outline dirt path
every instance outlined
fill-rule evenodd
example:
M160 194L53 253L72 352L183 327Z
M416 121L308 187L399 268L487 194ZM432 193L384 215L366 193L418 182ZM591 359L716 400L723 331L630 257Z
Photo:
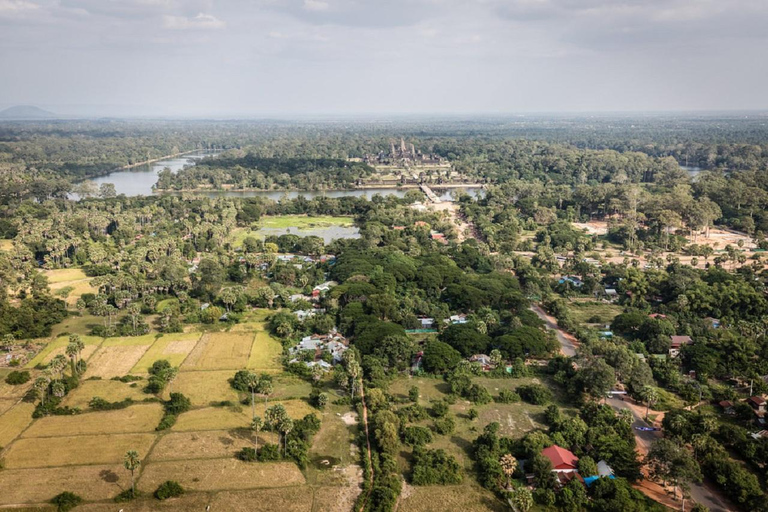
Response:
M369 471L369 487L360 509L362 511L366 511L367 502L373 489L374 477L372 462L371 447L368 422L368 412L365 400L365 395L363 382L361 377L360 382L360 391L362 407L362 419L366 437L367 451L367 459Z
M564 355L570 357L576 356L576 349L579 344L575 337L559 328L556 319L548 314L537 304L533 304L530 308L540 319L544 321L548 329L553 330L561 346L560 352Z

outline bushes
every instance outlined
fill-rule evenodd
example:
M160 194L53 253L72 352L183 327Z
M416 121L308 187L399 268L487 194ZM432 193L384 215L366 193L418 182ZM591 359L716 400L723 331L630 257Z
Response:
M408 445L413 446L422 446L432 442L433 438L431 431L425 427L417 426L411 426L405 428L403 431L403 442Z
M521 400L521 396L517 393L513 391L509 390L500 390L498 397L494 400L498 403L506 404L519 402Z
M238 452L235 457L239 460L247 462L254 462L258 460L258 455L256 449L249 447L244 447Z
M433 450L428 450L418 449L414 451L414 461L412 477L412 483L415 485L443 485L458 484L462 482L463 478L461 467L454 457L445 453L443 449Z
M31 376L29 371L13 371L7 375L5 379L5 383L12 385L19 385L24 384L30 380Z
M170 498L177 497L183 495L185 491L181 485L177 482L169 480L160 485L154 494L154 497L159 500L165 500Z
M539 384L531 384L518 387L516 390L517 394L524 400L534 405L543 405L551 401L553 397L552 392L547 388Z
M155 430L160 431L169 429L176 423L177 417L176 415L165 414L161 419L160 423L158 425Z
M171 393L169 400L163 403L165 414L156 428L156 431L165 430L171 427L175 424L178 415L189 410L191 407L191 401L184 395L180 393Z
M56 506L59 512L66 512L72 509L77 506L83 501L81 497L73 493L65 491L57 495L52 499L51 499L50 503Z
M436 433L441 435L445 435L450 434L454 431L455 427L455 422L454 418L450 416L445 416L447 417L436 419L434 422L433 428Z
M267 461L276 461L281 459L280 447L276 444L266 443L260 448L258 456L259 460L266 462Z

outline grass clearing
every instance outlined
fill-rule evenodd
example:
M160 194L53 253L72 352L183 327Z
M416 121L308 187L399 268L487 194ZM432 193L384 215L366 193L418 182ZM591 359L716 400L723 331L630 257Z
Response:
M118 402L130 398L136 401L140 401L153 396L142 391L145 384L142 380L135 383L125 383L120 381L110 380L86 380L81 382L79 386L68 394L63 401L63 405L86 409L91 399L95 397L99 397L111 402ZM134 387L131 387L132 384L138 384Z
M339 226L348 227L354 225L354 219L350 216L330 216L326 215L318 216L294 215L281 215L279 216L266 216L261 218L259 222L259 227L270 228L294 228L299 230L306 229L311 229L319 227L324 227Z
M191 432L173 432L162 437L154 447L150 455L150 461L196 459L223 458L234 457L235 453L245 446L254 446L255 441L254 432L247 429L232 429L234 430ZM269 432L259 432L259 446L266 442L277 443L278 439L277 434Z
M26 503L45 503L58 493L65 491L73 492L88 500L103 500L110 499L123 490L130 487L130 474L120 465L106 465L71 467L64 470L60 468L40 469L4 470L0 479L0 504L7 505ZM114 504L110 510L115 510Z
M264 324L261 324L261 329L257 332L255 336L247 365L249 369L269 371L280 370L282 367L280 360L282 353L282 344L268 333Z
M147 492L152 492L162 483L167 480L174 480L180 483L185 489L199 491L249 489L273 487L299 486L305 483L303 475L294 463L247 463L233 459L213 459L201 465L198 461L183 461L151 462L147 463L138 482L138 489Z
M476 512L505 511L509 508L494 497L492 493L476 485L467 483L463 485L449 486L406 486L403 491L398 512L442 512L448 510L460 510L466 512Z
M587 323L610 324L615 317L624 310L621 306L614 304L590 301L586 302L568 302L568 308L575 321L579 323Z
M66 347L69 343L69 336L60 336L50 342L32 359L24 366L27 368L33 368L39 364L48 364L52 358L59 354L64 354ZM96 350L103 340L102 338L90 336L80 336L85 346L85 348L80 356L87 361Z
M6 467L10 469L17 469L37 467L50 467L89 464L98 464L117 463L121 462L127 451L133 449L142 454L146 454L156 439L156 434L111 434L108 435L36 438L22 438L15 441L11 446L5 456Z
M313 500L313 489L307 486L295 486L282 488L253 490L247 491L233 491L216 493L213 498L211 508L215 510L225 510L229 512L270 512L274 511L289 512L308 512L312 510Z
M53 326L52 329L52 337L57 337L63 334L75 333L82 334L91 332L93 326L98 325L103 325L103 318L85 313L81 315L70 315L62 322Z
M182 370L192 370L241 369L245 367L248 361L254 338L253 334L247 333L208 333L203 336L189 355L182 366Z
M11 240L4 239L0 239L0 251L11 251L13 247L13 241Z
M155 361L163 359L168 360L172 366L177 367L181 365L188 355L194 348L201 336L201 333L192 332L190 333L181 333L167 334L157 339L145 353L136 365L131 369L131 373L136 374L147 373L149 369Z
M48 284L57 284L80 280L86 279L89 277L80 269L71 268L67 269L46 270L42 273L48 278Z
M0 416L0 447L6 446L23 432L32 421L32 413L35 408L34 404L23 402L19 402Z
M108 411L92 412L70 416L50 416L39 419L24 433L24 437L43 437L102 434L113 434L134 432L153 432L163 414L162 406L156 403L134 405L123 409Z
M0 399L17 401L24 397L34 384L35 373L31 372L32 377L27 383L19 385L11 385L4 382L5 375L2 377L3 381L0 381Z
M222 371L196 371L180 372L170 387L166 389L166 396L170 391L182 393L189 398L194 406L207 406L214 402L219 402L228 400L237 403L239 394L230 386L229 379L234 376L235 371L224 370Z
M116 344L114 340L109 346L106 339L103 344L88 361L88 367L85 377L94 377L109 378L123 376L130 373L132 369L141 359L149 347L149 344Z
M171 429L175 432L204 431L207 430L226 430L244 428L249 428L251 419L250 408L246 413L244 408L238 406L236 407L208 407L189 411L180 415L176 423Z

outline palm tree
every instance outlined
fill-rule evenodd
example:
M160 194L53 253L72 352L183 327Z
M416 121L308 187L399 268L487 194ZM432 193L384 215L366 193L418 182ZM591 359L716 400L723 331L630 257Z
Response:
M62 381L54 381L51 387L51 391L54 396L61 398L66 394L66 388Z
M252 418L256 419L255 410L255 396L256 390L260 388L260 379L256 374L252 372L248 372L244 380L248 388L251 392Z
M273 393L273 385L271 376L263 373L259 379L258 388L257 390L259 394L264 396L265 404L266 408L268 397Z
M44 407L45 403L45 400L48 388L50 382L45 376L41 376L36 379L34 384L34 388L41 397L41 403Z
M130 450L125 454L124 461L124 467L131 472L131 490L132 496L135 496L135 481L134 476L135 470L140 467L141 463L138 452L134 450Z
M512 476L516 470L518 465L517 459L510 454L506 454L501 457L500 461L499 461L503 472L507 478L506 486L508 490L511 486L511 480Z
M60 380L63 375L63 371L66 366L66 358L63 354L59 354L52 359L48 366L53 374L58 374Z
M251 429L256 432L255 439L255 448L258 452L258 434L264 427L264 422L259 416L254 416L251 423Z
M287 437L289 433L293 430L294 424L292 419L286 415L280 422L277 428L281 433L283 438L284 446L284 457L288 456L287 455Z
M649 420L648 419L649 409L652 404L658 401L659 397L658 391L654 387L650 386L644 386L641 391L641 398L645 400L647 404L645 416L645 421Z
M78 350L76 344L70 342L65 349L65 353L70 359L72 376L74 377L77 372L77 363L76 359L77 359Z

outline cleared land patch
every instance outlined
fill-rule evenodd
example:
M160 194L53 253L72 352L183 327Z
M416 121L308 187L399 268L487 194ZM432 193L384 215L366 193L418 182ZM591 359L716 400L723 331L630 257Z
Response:
M255 336L247 366L250 369L265 371L277 371L281 369L280 357L282 354L282 347L281 343L270 335L266 330L266 326L262 323L259 329Z
M568 303L568 308L575 321L579 323L592 323L607 324L611 323L614 318L624 310L620 305L590 301L588 302L574 302Z
M144 382L140 381L136 383L137 387L131 387L131 383L125 383L120 381L110 380L87 380L82 382L78 387L70 392L64 399L63 404L72 407L78 407L82 409L86 409L91 399L95 397L99 397L111 402L118 402L130 398L136 401L140 401L153 396L143 392Z
M108 378L127 375L148 349L148 345L106 345L107 341L97 350L88 362L88 369L86 373L86 377L97 377Z
M404 490L398 510L404 512L443 512L447 510L459 510L469 512L504 511L509 509L502 504L490 492L475 485L459 485L457 486L407 486Z
M69 336L61 336L48 343L38 354L25 365L26 368L32 368L39 364L47 364L57 355L65 353L66 346L69 344ZM85 346L81 356L86 362L96 350L103 340L102 338L89 336L80 336Z
M213 402L230 401L237 403L239 394L231 387L229 380L236 372L228 370L218 371L195 371L181 372L166 391L166 396L171 392L180 392L189 398L194 406L204 406L209 405Z
M173 431L181 432L211 430L225 430L243 428L249 427L251 419L250 408L245 413L245 408L239 411L229 407L222 408L214 407L205 407L207 408L197 409L181 414L176 423L172 428Z
M216 510L224 510L232 512L249 512L260 511L269 512L273 511L290 512L308 512L312 510L313 500L313 489L307 486L297 486L284 488L221 492L216 494L213 499L211 509Z
M39 419L26 431L24 437L72 436L77 435L102 434L136 432L153 432L163 415L162 405L155 403L134 405L124 409L100 412L92 412L71 416L50 416Z
M32 374L32 379L25 384L15 385L6 384L4 381L0 381L0 399L6 400L15 400L17 401L25 396L29 390L33 386L34 378L34 374Z
M35 408L34 404L22 402L15 405L0 416L0 446L6 446L23 432L32 421L31 415Z
M0 479L0 504L5 505L27 503L45 503L58 493L65 491L73 492L88 500L102 500L112 498L120 492L130 486L130 477L121 464L111 465L71 467L64 470L60 468L40 469L4 470Z
M150 460L177 460L206 458L223 458L234 457L235 453L244 447L254 445L254 432L246 429L233 430L171 433L162 437L154 447L150 456ZM266 432L259 432L259 446L266 442L277 443L277 434Z
M180 483L185 489L202 491L244 489L285 486L297 486L305 483L304 477L294 463L246 463L233 459L213 459L202 464L198 461L147 462L138 483L139 489L151 493L165 480L174 480Z
M180 366L189 353L193 350L200 338L202 334L193 332L191 333L183 333L167 334L157 339L145 353L135 366L131 369L131 373L137 374L146 373L151 366L155 361L163 359L168 360L171 365L176 367Z
M253 334L245 333L208 333L203 335L182 366L182 370L189 370L242 369L247 364L254 338Z
M13 469L91 464L119 463L123 458L126 451L134 449L143 454L147 453L155 439L155 434L111 434L109 435L33 438L22 438L15 441L11 446L5 456L6 467Z
M13 244L12 240L11 240L4 239L0 240L0 251L8 251L12 250L13 246Z

